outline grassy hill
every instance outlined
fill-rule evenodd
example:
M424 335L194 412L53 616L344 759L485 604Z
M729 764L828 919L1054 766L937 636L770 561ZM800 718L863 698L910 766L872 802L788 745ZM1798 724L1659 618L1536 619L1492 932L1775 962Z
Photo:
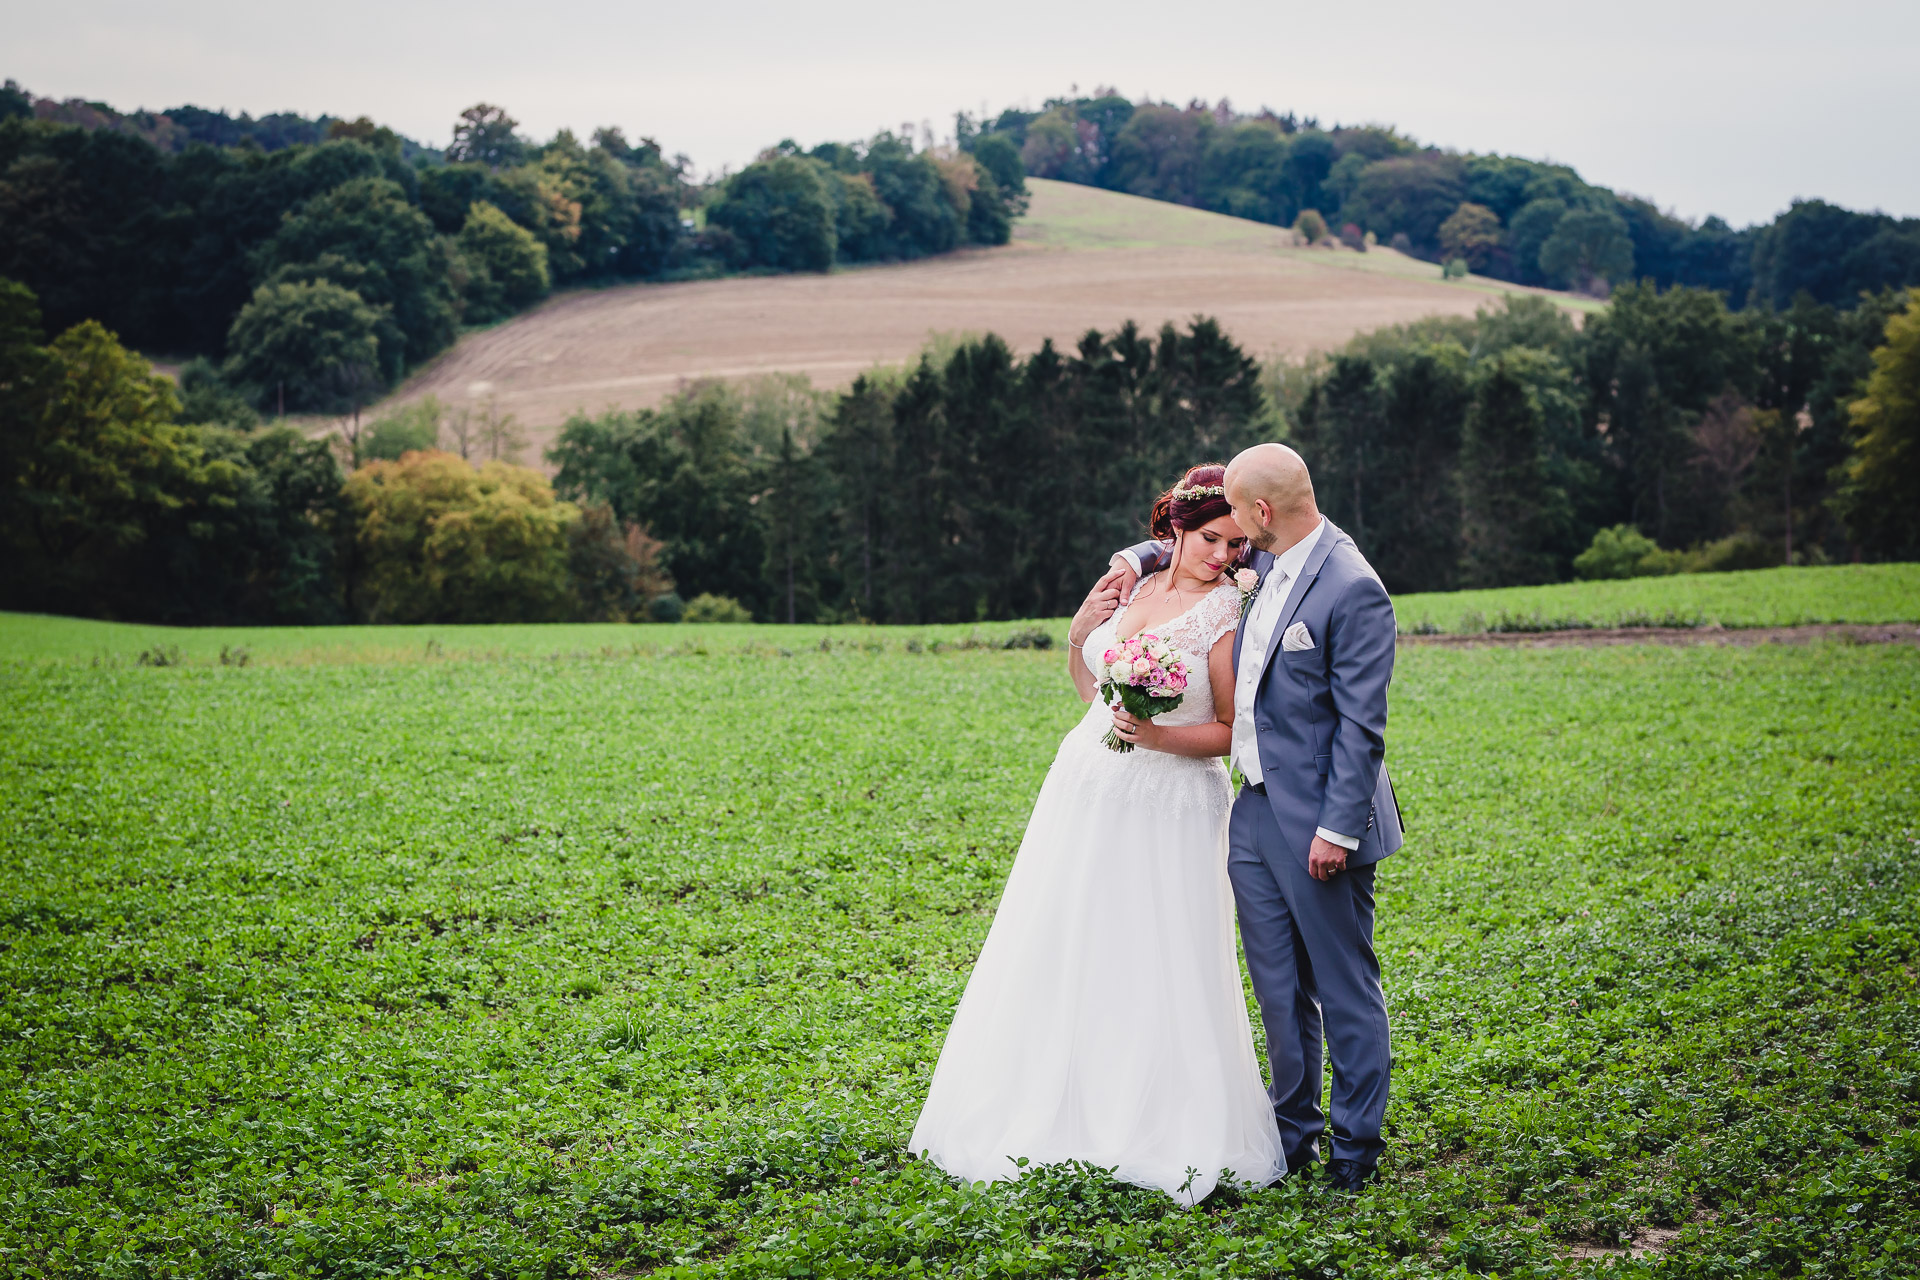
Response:
M1293 246L1291 233L1268 225L1078 185L1035 180L1031 207L1007 247L966 251L916 262L797 275L613 287L560 294L529 314L467 337L396 392L395 403L432 393L454 406L492 399L542 434L576 410L653 404L686 380L780 371L806 374L819 386L842 386L868 366L908 359L935 333L993 331L1026 352L1048 338L1068 344L1089 328L1111 329L1130 319L1150 328L1202 314L1217 316L1242 347L1261 357L1335 347L1360 331L1436 313L1464 314L1517 287L1479 278L1443 283L1436 267L1380 247L1370 253ZM1554 294L1576 310L1591 303Z

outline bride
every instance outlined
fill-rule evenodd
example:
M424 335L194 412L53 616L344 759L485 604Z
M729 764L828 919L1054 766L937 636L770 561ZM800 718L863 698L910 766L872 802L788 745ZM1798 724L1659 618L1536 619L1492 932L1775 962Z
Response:
M1221 759L1229 749L1233 712L1232 643L1242 600L1231 573L1246 542L1224 499L1224 467L1194 467L1153 506L1151 533L1175 543L1170 567L1141 582L1130 599L1068 652L1073 682L1090 711L1064 740L1039 794L990 931L948 1034L910 1145L942 1169L968 1181L1016 1179L1023 1165L1081 1160L1193 1206L1223 1177L1262 1186L1285 1173L1274 1115L1257 1064L1235 948L1232 897L1226 870L1230 780ZM1110 645L1148 631L1185 652L1190 675L1182 705L1152 721L1099 704L1092 665ZM1139 749L1119 754L1101 742L1109 727Z

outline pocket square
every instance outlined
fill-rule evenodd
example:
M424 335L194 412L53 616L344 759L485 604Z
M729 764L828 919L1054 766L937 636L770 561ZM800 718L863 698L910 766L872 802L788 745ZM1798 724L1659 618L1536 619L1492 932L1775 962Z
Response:
M1305 624L1301 622L1295 622L1283 633L1282 646L1283 652L1295 652L1315 648L1315 643Z

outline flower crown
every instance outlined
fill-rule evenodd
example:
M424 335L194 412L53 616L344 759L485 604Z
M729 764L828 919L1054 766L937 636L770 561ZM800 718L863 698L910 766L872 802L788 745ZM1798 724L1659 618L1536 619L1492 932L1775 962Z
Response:
M1224 485L1196 486L1176 485L1169 494L1172 501L1181 502L1196 502L1211 497L1226 497Z

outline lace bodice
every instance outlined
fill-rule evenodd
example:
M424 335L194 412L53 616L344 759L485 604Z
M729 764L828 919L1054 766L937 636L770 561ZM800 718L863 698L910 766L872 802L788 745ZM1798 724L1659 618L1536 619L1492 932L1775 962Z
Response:
M1190 679L1180 707L1156 719L1156 723L1171 727L1203 723L1214 718L1208 658L1214 644L1237 625L1241 611L1241 592L1224 576L1220 584L1184 613L1146 629L1184 652ZM1090 671L1119 636L1119 629L1132 600L1131 595L1113 616L1090 634L1082 652ZM1144 578L1133 590L1136 597L1145 583Z

